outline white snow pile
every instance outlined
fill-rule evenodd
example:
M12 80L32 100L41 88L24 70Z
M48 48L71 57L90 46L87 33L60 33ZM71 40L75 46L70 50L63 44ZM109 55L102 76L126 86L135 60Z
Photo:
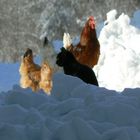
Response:
M122 92L120 94L115 91L97 87L92 85L85 84L79 79L75 77L68 76L61 73L56 73L53 78L54 78L54 85L52 93L49 97L41 91L38 93L34 93L29 89L22 89L18 86L14 86L13 89L7 92L0 92L0 140L140 140L140 89L126 89Z
M96 73L97 73L98 79L100 86L105 87L109 89L113 89L118 91L122 91L125 88L131 88L140 87L140 30L130 24L130 19L127 15L123 14L122 14L117 18L116 19L117 14L117 10L113 10L108 13L107 14L107 19L105 22L106 25L103 28L100 33L99 38L100 43L101 47L101 53L98 65L95 69ZM134 19L140 15L140 12L137 12L134 17L132 21L134 21L132 23L138 26L138 24L139 19Z

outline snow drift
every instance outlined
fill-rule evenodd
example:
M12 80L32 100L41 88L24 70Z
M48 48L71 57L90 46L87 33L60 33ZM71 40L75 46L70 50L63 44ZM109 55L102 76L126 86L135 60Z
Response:
M117 18L116 19L117 14L117 10L113 10L108 13L107 12L107 17L106 24L101 31L99 37L99 39L101 47L101 53L98 65L95 69L97 72L98 78L100 85L109 89L114 89L118 91L122 91L125 88L131 88L140 87L140 35L140 30L130 24L130 19L127 15L123 14L122 14ZM133 21L132 23L137 20L132 20Z
M64 140L94 140L92 139L101 140L106 140L110 139L117 140L140 140L140 109L140 89L126 89L119 94L115 91L97 87L92 85L85 84L79 79L75 77L68 76L61 73L54 74L54 85L52 93L49 97L42 90L38 93L33 93L30 89L22 90L18 85L13 87L13 89L7 92L0 92L0 140L7 140L11 139L16 140L57 140L55 139Z

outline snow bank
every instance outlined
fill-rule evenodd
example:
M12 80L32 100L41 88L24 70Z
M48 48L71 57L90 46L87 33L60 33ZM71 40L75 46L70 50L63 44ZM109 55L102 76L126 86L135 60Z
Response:
M100 86L105 87L109 89L113 89L118 91L122 91L125 88L130 88L140 87L140 45L139 47L140 41L140 30L130 24L130 19L127 15L123 14L122 14L117 18L116 19L116 14L117 14L116 10L113 10L108 13L107 14L107 19L105 23L106 24L103 28L100 33L99 39L101 47L101 53L98 65L95 69L97 73L98 79ZM139 15L138 13L137 16Z
M55 139L64 140L94 140L92 139L101 140L106 140L110 139L117 140L140 140L140 109L140 89L126 89L122 92L120 94L113 90L107 90L107 89L83 83L81 80L75 77L68 76L61 73L56 73L53 78L54 80L54 85L51 96L46 95L42 90L38 93L34 93L29 89L22 89L17 85L14 86L13 89L7 92L0 92L0 140L7 140L11 139L18 140L57 140Z

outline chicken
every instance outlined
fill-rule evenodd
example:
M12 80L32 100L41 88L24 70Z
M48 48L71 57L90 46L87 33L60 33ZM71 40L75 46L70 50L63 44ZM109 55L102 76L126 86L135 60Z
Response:
M52 78L53 74L53 70L52 69L48 64L49 63L44 62L41 67L41 79L39 83L40 90L41 89L45 90L43 91L45 92L49 95L50 95L53 85Z
M39 88L40 77L40 73L41 67L38 65L34 63L33 59L33 55L32 50L28 48L25 53L22 59L22 60L19 71L21 76L20 83L20 84L22 88L26 88L31 87L33 91L37 91Z
M41 66L38 66L40 65L34 63L32 50L31 49L27 49L27 50L24 55L22 60L21 63L19 70L21 77L20 82L20 86L23 88L30 88L34 91L36 92L37 91L40 89L41 89L46 93L49 95L50 95L52 88L52 75L53 71L50 66L49 66L47 62L43 62Z
M56 63L57 65L63 68L65 74L77 77L84 81L85 83L92 84L98 86L99 86L98 83L97 79L93 70L89 67L85 65L81 64L77 61L72 53L64 48L63 46L61 49L61 50L60 54L59 52L57 56Z
M98 62L99 57L100 53L100 46L99 42L97 38L95 26L95 21L93 17L91 16L90 16L83 29L80 37L80 42L75 46L73 46L70 36L68 33L64 33L63 39L63 43L64 47L65 48L71 52L75 57L78 62L85 65L90 66L88 67L93 68Z

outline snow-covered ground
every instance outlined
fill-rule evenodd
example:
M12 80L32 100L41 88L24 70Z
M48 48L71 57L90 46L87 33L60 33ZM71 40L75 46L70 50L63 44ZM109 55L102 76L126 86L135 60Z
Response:
M125 89L120 95L115 91L108 90L104 88L99 88L95 86L86 84L81 81L81 80L71 76L67 76L61 73L54 74L54 84L51 96L47 96L42 92L37 93L33 93L30 89L23 90L18 86L14 86L13 89L8 92L2 92L0 95L0 140L10 140L8 139L17 140L82 140L140 140L140 89Z
M102 29L99 37L101 44L101 56L99 64L96 68L97 76L99 81L100 87L86 84L76 77L67 76L62 73L56 73L53 77L53 88L52 93L49 97L41 91L37 93L33 93L30 89L23 89L19 87L19 64L0 64L0 140L74 140L140 140L140 87L140 62L140 50L139 46L140 42L140 31L131 25L135 25L138 28L140 24L140 18L138 19L133 18L131 22L129 22L129 17L123 14L116 19L110 18L108 24ZM135 17L138 17L140 12L136 12ZM113 13L109 16L114 16L115 12ZM115 90L109 90L106 88L113 89Z
M0 91L6 91L10 89L12 89L13 85L18 84L19 82L20 77L19 74L18 70L19 68L19 63L11 64L6 63L8 64L6 64L0 63Z

